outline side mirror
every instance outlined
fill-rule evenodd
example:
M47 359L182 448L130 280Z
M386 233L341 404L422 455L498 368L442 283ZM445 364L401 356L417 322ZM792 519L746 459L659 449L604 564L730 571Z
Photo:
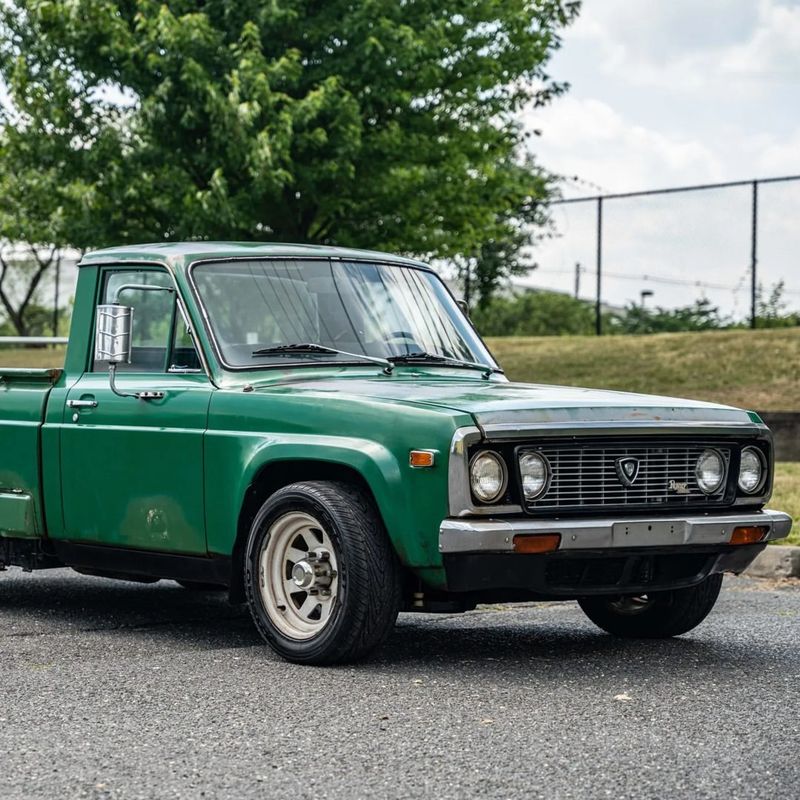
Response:
M121 363L131 363L131 342L133 311L132 307L113 304L97 305L96 315L95 360L105 361L114 366Z
M119 364L131 362L132 348L131 344L133 308L116 304L103 304L96 307L95 359L107 361L109 365L109 382L112 392L121 397L132 397L145 400L162 399L165 393L158 391L144 391L131 394L119 391L115 384L116 369Z
M470 319L469 308L465 300L456 300L456 303L460 309L468 319Z

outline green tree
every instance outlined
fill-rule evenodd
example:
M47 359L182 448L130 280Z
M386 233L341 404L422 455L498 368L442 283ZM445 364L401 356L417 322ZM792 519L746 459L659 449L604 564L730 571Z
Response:
M255 0L158 0L9 0L0 6L0 75L9 93L0 118L0 236L83 248L141 240L203 238L305 241L382 248L432 257L473 259L487 297L497 280L482 273L502 274L532 234L525 223L540 220L540 204L549 190L547 175L522 157L523 135L517 114L527 104L543 105L566 89L546 72L563 28L578 14L579 3L568 0Z
M4 242L0 247L0 319L5 318L6 335L30 336L50 334L59 335L53 329L53 311L44 309L39 302L43 279L50 268L56 266L63 256L56 247L22 246Z

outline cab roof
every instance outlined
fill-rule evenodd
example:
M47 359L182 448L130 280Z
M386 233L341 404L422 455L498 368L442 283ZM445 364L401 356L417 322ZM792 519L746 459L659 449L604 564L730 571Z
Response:
M101 249L85 254L77 266L117 263L150 263L164 264L177 268L186 268L193 262L209 260L248 259L273 257L296 258L326 258L380 261L429 268L427 264L410 258L374 251L305 244L250 242L224 242L191 241L187 242L140 244Z

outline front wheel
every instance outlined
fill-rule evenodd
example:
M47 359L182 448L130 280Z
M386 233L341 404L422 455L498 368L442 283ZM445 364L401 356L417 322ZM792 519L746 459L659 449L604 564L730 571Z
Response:
M352 661L365 656L386 638L396 619L400 605L401 585L399 569L384 526L370 497L358 487L336 482L321 481L295 483L279 490L264 503L251 526L246 555L245 586L248 604L258 630L275 651L288 660L307 664L328 664Z
M610 634L625 638L667 638L685 633L697 626L709 613L717 601L722 582L722 574L713 574L696 586L636 596L590 597L578 600L580 607L593 623Z

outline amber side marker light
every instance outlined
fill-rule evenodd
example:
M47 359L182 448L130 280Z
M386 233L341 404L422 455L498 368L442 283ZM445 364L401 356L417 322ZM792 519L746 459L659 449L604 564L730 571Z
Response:
M730 544L738 545L758 543L762 541L767 532L767 528L759 526L741 526L735 528L730 539Z
M557 550L560 544L561 534L521 534L514 536L513 541L514 551L518 553L525 553L530 554L551 552Z
M429 468L434 466L435 456L435 452L427 450L412 450L409 454L409 465L414 468Z

